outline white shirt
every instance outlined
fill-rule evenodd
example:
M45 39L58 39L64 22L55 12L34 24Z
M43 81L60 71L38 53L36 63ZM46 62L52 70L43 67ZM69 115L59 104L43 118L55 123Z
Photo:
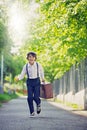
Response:
M33 79L37 78L37 65L35 61L33 65L30 65L28 62L28 68L27 66L29 77L29 79ZM43 81L44 77L44 72L42 67L38 62L38 72L39 76ZM27 64L25 64L20 75L18 76L19 80L23 79L25 75L26 73L27 75L26 65Z

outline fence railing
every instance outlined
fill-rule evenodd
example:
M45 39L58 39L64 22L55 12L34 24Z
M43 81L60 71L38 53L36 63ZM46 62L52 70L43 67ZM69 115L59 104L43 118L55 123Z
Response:
M56 97L63 101L64 102L68 102L77 103L77 104L82 106L85 109L87 109L87 58L81 62L77 67L77 65L73 65L70 70L65 73L60 79L56 79L53 83L53 87L54 97Z

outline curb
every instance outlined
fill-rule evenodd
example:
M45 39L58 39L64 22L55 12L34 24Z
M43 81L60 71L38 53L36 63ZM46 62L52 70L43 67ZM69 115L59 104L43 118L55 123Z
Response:
M51 105L61 108L65 110L67 110L75 114L81 115L82 116L86 116L87 118L87 110L83 110L75 109L71 107L66 107L68 106L58 103L54 102L50 101L52 102L48 101Z

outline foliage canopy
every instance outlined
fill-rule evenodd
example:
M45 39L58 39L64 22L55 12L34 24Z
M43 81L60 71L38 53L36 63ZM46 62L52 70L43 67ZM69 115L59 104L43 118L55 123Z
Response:
M21 48L20 51L20 55L18 56L13 56L13 59L12 64L13 68L9 65L12 69L12 71L13 75L18 74L26 60L26 56L27 52L31 51L35 51L36 52L38 57L38 61L43 65L45 71L45 75L47 80L53 82L54 79L58 79L59 78L68 70L69 70L72 65L81 62L87 55L87 1L85 0L46 0L42 1L36 0L39 4L40 5L36 11L39 14L39 18L33 19L31 20L27 26L28 34L27 40ZM3 21L2 23L0 19L0 26L1 24L0 30L3 29L0 33L0 37L7 37L4 35L8 35L6 33L5 26L3 26ZM6 45L6 42L3 42L3 39L0 44L2 47ZM23 0L21 1L28 5L28 1L27 0ZM26 6L27 10L28 6ZM20 70L19 68L20 65Z

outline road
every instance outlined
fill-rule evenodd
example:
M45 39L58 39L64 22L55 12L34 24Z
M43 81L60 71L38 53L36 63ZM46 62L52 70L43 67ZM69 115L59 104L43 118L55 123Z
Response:
M65 110L62 108L57 107L51 104L45 100L42 100L42 110L40 114L38 116L36 113L35 117L31 118L30 117L27 102L26 98L22 97L17 99L16 99L9 101L11 102L5 103L4 103L2 107L0 109L0 130L87 130L87 117L80 115L75 114L70 111ZM36 105L35 108L36 110ZM34 104L35 106L35 103Z

